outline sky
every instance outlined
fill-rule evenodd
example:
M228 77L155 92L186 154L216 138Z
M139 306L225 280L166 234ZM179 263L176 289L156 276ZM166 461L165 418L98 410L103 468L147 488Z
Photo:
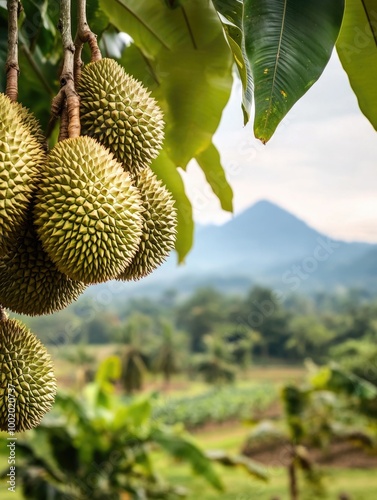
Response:
M219 149L228 180L234 191L234 214L240 213L260 199L266 199L279 205L302 219L314 228L332 237L349 241L365 241L377 243L377 133L359 110L357 100L350 87L347 76L334 53L321 77L291 110L268 143L264 145L254 138L251 123L244 127L240 105L241 95L240 81L235 82L231 98L224 112L219 128L214 137L214 142ZM193 203L195 220L202 224L222 224L233 216L221 210L219 203L212 193L197 165L193 161L183 175L188 195Z

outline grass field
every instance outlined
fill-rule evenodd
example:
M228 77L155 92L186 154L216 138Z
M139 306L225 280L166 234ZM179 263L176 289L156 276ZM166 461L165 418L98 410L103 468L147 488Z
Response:
M270 470L270 479L268 483L259 482L250 478L242 471L232 471L217 467L226 489L223 493L210 488L200 479L188 479L188 468L175 466L168 469L167 476L172 483L187 487L190 492L186 499L191 500L270 500L277 497L281 500L289 500L286 471L280 468L274 468ZM326 487L326 493L320 496L320 500L338 500L340 493L348 493L350 500L377 500L377 471L338 469L327 469L324 483ZM304 487L302 487L303 498L308 497Z
M201 478L192 475L187 465L168 460L165 455L156 452L155 461L160 475L175 485L184 486L189 492L187 500L270 500L275 497L281 500L289 500L287 487L288 481L286 471L283 467L267 467L270 480L266 483L253 479L242 470L231 469L215 465L225 487L223 492L216 491ZM367 470L326 468L324 482L327 491L320 498L326 500L338 500L340 493L347 493L350 500L377 500L377 470ZM236 422L226 422L220 425L211 424L194 432L194 438L204 450L217 450L221 449L233 454L238 453L249 431L248 427ZM277 387L286 382L302 379L304 371L301 367L277 366L254 366L236 384L240 387L246 386L252 382L273 382ZM175 377L168 393L169 397L196 395L208 390L208 386L199 380L191 381L183 377ZM67 388L70 379L75 379L73 366L62 360L58 360L58 376ZM0 482L0 500L22 500L21 485L17 484L16 493L8 492L6 482ZM108 345L105 350L100 346L93 348L93 353L100 359L114 352ZM162 382L151 377L147 381L146 388L147 392L162 388ZM0 471L7 466L6 461L1 456L0 463ZM301 484L301 490L304 494L300 500L310 498L305 493L305 487Z
M288 481L286 469L275 467L266 467L270 478L267 483L253 479L242 470L230 469L220 466L215 466L225 486L225 492L219 492L210 487L203 479L198 477L191 479L189 475L189 468L185 465L176 463L166 462L159 460L161 473L174 484L186 487L190 492L186 499L191 500L268 500L278 496L279 500L289 500L288 491ZM326 468L324 478L325 494L319 497L325 500L338 500L340 494L346 492L351 500L377 500L377 470L335 469ZM225 425L224 426L195 434L195 438L200 445L207 450L214 449L222 449L232 453L237 453L248 432L247 427L240 425L232 427ZM305 485L301 485L302 498L309 498L305 493Z
M169 479L173 484L186 487L189 492L186 500L270 500L278 495L279 500L289 500L287 492L287 479L285 470L278 468L269 469L270 477L269 483L263 483L252 479L240 470L231 470L218 466L217 469L226 489L222 492L217 491L209 486L203 479L192 477L187 466L175 464L160 464L161 472L165 478ZM326 495L320 497L326 500L338 500L339 494L346 491L349 496L350 500L376 500L377 494L377 471L369 470L327 469L325 481L328 490ZM6 484L2 482L0 486L0 500L24 500L19 486L16 487L16 493L8 492Z

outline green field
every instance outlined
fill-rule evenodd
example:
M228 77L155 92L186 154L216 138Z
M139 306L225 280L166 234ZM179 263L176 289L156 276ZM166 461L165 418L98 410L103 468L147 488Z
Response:
M269 483L261 483L249 478L241 471L226 471L222 468L218 467L219 472L226 488L225 492L219 492L209 489L203 481L198 479L188 479L188 470L183 467L176 466L168 469L167 476L174 484L186 486L191 492L187 497L188 500L237 500L270 500L278 495L279 500L289 500L287 489L287 478L285 470L278 468L273 468L269 471L271 477ZM327 469L325 483L327 490L326 494L320 499L337 500L341 493L346 492L352 500L376 500L377 494L377 471L352 470L344 469ZM303 488L303 497L306 492Z
M269 475L269 482L263 482L254 479L243 470L226 468L219 465L215 466L224 485L224 491L220 492L214 489L202 478L193 476L188 466L172 460L155 451L155 461L159 474L174 485L186 488L188 492L187 500L270 500L276 496L280 500L288 500L288 482L286 470L281 467L266 467ZM324 479L326 492L319 498L337 500L342 492L349 494L350 500L375 500L377 496L377 470L369 469L346 469L326 468ZM231 454L238 454L250 430L246 424L233 419L222 423L210 422L206 425L193 431L194 438L204 450L224 450ZM276 365L276 366L261 367L255 366L233 386L235 392L254 387L273 387L277 392L282 383L303 378L303 368ZM170 398L196 397L212 389L199 380L191 381L182 376L174 378L170 388L165 395ZM15 493L8 492L6 483L0 482L0 500L22 500L21 486L19 482ZM72 371L72 366L59 361L59 375L66 380ZM160 381L151 378L146 383L146 392L151 392L160 388ZM305 485L301 484L302 500L309 497L305 494ZM5 458L0 458L0 469L3 470L6 466Z
M271 500L274 496L278 496L280 500L289 500L287 472L284 468L267 467L270 478L267 483L256 480L247 475L243 470L228 469L221 466L216 466L225 487L225 492L219 492L211 488L200 478L192 479L189 475L189 470L187 466L176 463L160 462L161 473L170 480L173 484L185 486L189 491L188 500L248 500ZM377 500L377 470L366 470L325 468L324 484L326 489L326 495L319 498L331 500L337 500L340 493L347 493L351 500ZM222 426L208 431L195 434L196 440L206 449L222 449L236 454L249 430L244 426ZM305 486L301 485L303 497L305 499Z

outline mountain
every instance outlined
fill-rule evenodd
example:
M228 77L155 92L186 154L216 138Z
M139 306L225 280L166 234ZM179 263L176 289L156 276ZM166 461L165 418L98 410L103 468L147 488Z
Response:
M288 263L295 259L307 254L312 250L315 243L320 234L298 218L274 204L267 201L260 201L222 226L209 226L198 228L195 245L187 260L188 265L195 266L209 270L223 268L225 263L228 270L232 272L247 271L255 274L282 263Z
M140 282L125 285L125 293L132 290L133 295L141 293L160 293L162 289L173 288L187 293L199 286L211 285L221 289L234 290L246 290L254 283L264 284L286 292L302 290L334 289L340 287L359 287L377 291L377 245L365 243L350 243L332 239L308 226L304 221L269 201L260 201L222 226L199 226L196 231L194 247L188 256L184 265L176 267L176 255L171 256L165 264L149 277Z
M276 205L264 200L257 203L222 226L212 226L202 227L197 231L194 249L187 258L186 274L191 276L200 273L220 277L231 276L248 277L253 281L272 286L282 286L289 289L308 289L343 286L372 286L370 276L377 274L377 246L365 243L349 243L332 239L312 228L299 218Z

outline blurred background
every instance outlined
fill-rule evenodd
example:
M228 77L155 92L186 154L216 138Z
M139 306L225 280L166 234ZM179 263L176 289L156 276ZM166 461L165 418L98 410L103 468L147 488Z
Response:
M360 110L337 58L334 54L319 81L295 106L266 147L254 138L250 124L242 129L241 86L237 78L213 140L234 193L234 214L223 211L194 159L189 162L186 171L180 170L195 218L194 247L179 267L175 253L152 275L137 283L114 282L93 286L66 310L48 317L20 317L46 345L54 360L59 391L55 406L38 428L16 437L16 492L9 491L7 434L0 434L1 500L18 499L143 499L296 500L301 499L376 500L377 484L377 246L375 159L377 155L375 132ZM118 34L117 44L124 50L125 39ZM112 57L111 44L114 33L105 40ZM61 54L48 60L56 65ZM48 118L49 101L42 110ZM25 80L28 92L35 87Z

